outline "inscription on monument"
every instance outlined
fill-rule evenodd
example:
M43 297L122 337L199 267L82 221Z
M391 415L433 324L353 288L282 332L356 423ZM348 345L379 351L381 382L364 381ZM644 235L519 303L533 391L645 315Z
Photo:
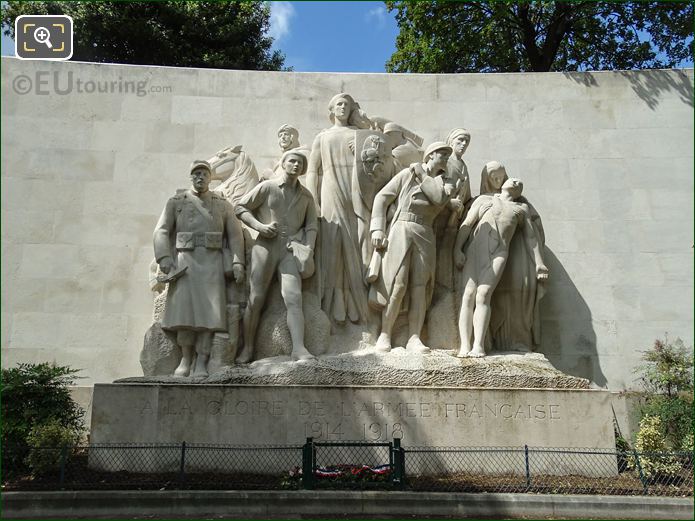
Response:
M302 426L303 436L321 440L361 439L371 441L383 441L399 438L407 440L409 431L421 428L420 424L435 421L453 421L461 423L479 419L508 422L555 422L563 417L560 404L534 402L512 403L504 401L475 401L441 402L429 401L409 402L348 400L335 402L299 400L248 400L232 398L207 399L202 407L172 397L161 404L161 413L169 416L200 415L220 419L238 417L251 417L286 418L292 422ZM140 416L157 414L151 403L145 399L135 407Z

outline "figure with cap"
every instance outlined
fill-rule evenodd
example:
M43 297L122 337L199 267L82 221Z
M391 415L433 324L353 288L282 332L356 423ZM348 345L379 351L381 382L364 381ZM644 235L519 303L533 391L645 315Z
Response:
M457 218L461 220L463 207L471 198L471 194L470 181L467 166L463 158L463 156L467 150L472 136L468 130L461 128L455 128L450 131L446 141L448 145L452 147L452 154L449 159L447 166L447 175L461 180L457 192L451 202L457 201L461 204L449 205L451 211L456 210Z
M459 319L460 348L458 357L480 357L486 354L486 339L491 316L493 295L505 269L510 253L510 245L516 232L520 231L534 264L534 278L544 282L548 277L548 270L544 263L541 248L532 222L530 208L521 198L523 183L517 178L508 178L502 185L500 193L479 196L472 205L458 232L454 252L456 268L463 269L463 294Z
M244 278L244 246L241 226L235 215L231 204L221 195L209 190L212 173L210 165L205 161L194 161L190 169L191 188L176 195L168 200L156 226L153 236L155 259L168 284L165 311L161 323L163 329L174 334L182 353L182 358L174 374L178 376L206 377L213 334L228 332L226 279L233 279L240 284Z
M314 358L304 345L304 320L302 304L302 279L311 276L314 270L313 257L318 227L315 203L309 190L299 183L299 177L306 172L308 159L299 149L290 149L284 153L281 160L283 175L260 183L240 200L235 212L242 222L258 232L258 237L251 249L250 284L250 293L243 321L244 346L236 361L240 363L248 363L253 359L255 347L255 335L268 290L275 275L279 278L281 293L287 309L287 323L292 342L292 358L300 360Z
M362 213L365 202L360 191L359 180L355 172L356 151L354 150L356 130L365 126L365 116L357 102L348 93L339 93L332 98L328 105L329 118L333 126L320 132L312 144L306 183L320 209L320 243L317 254L318 292L322 308L333 323L344 323L347 319L355 323L368 323L370 312L367 304L368 288L364 278L364 272L370 258L364 258L362 244L369 240L368 225L362 229L362 238L358 229L358 213Z
M295 149L299 149L301 153L308 156L309 151L308 147L300 145L299 130L291 124L282 124L277 132L278 146L279 146L281 155L290 150ZM282 176L284 172L281 162L279 158L272 169L269 168L264 171L261 176L261 180L270 179L276 176Z
M370 228L373 245L376 250L374 255L382 257L380 269L370 270L372 285L369 304L382 310L381 332L376 343L376 350L387 351L392 348L392 331L397 318L404 307L408 313L408 339L405 350L414 353L424 353L429 351L420 338L426 312L432 297L436 262L436 251L433 224L435 218L450 199L457 187L445 176L438 175L445 171L452 148L444 142L434 142L425 151L422 163L414 163L394 176L375 196ZM386 219L390 205L396 206L389 224ZM372 262L371 266L378 266L379 262Z

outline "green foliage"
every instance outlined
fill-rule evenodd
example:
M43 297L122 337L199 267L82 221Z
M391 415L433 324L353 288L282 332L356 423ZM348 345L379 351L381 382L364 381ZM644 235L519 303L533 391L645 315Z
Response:
M693 452L695 449L695 439L692 431L683 438L682 446L679 448L684 451Z
M2 19L5 33L14 36L14 19L21 14L67 14L74 19L74 51L72 59L80 61L254 70L281 70L285 56L280 51L271 51L273 39L267 36L270 25L270 9L266 2L256 1L234 2L187 1L143 2L134 1L120 2L16 1L3 2Z
M2 370L0 381L0 396L2 420L1 428L2 444L2 463L4 473L23 470L28 449L28 438L32 430L39 426L53 422L59 424L79 436L84 430L83 417L85 412L72 399L68 386L75 382L75 374L78 370L46 363L40 364L21 364L16 367Z
M616 450L619 452L626 452L630 450L630 446L627 440L621 435L616 433Z
M693 357L692 348L688 349L679 337L673 343L669 343L667 339L663 341L659 339L656 340L651 350L644 352L642 358L647 363L638 367L635 371L641 374L640 380L648 393L663 394L669 397L673 397L682 392L693 392Z
M665 441L665 434L663 429L663 425L659 417L646 415L640 422L640 427L636 437L635 449L639 454L639 461L643 475L649 479L664 476L673 476L680 470L681 465L673 455L665 454L657 454L669 450ZM636 463L634 455L628 459L630 468L636 468Z
M635 370L640 376L640 380L645 391L644 403L639 410L643 417L651 416L660 418L665 441L670 447L678 449L687 444L688 437L693 438L693 357L692 348L687 348L680 339L670 342L666 339L654 341L653 348L643 353L642 359L645 363Z
M52 420L47 423L41 424L34 427L27 437L27 443L29 447L29 451L26 462L34 475L42 475L57 471L60 467L61 458L67 458L72 452L74 447L79 441L80 434L71 427L66 427L56 420Z
M430 73L549 71L602 70L652 68L669 68L693 57L693 2L674 2L642 1L598 2L536 1L520 2L471 1L467 2L409 1L385 1L389 11L395 11L400 31L396 43L396 51L386 65L387 71Z
M653 395L646 398L645 404L641 407L640 411L643 417L650 416L658 416L662 422L665 439L668 445L675 449L681 448L689 435L692 439L693 433L693 409L692 398L672 397L661 395Z

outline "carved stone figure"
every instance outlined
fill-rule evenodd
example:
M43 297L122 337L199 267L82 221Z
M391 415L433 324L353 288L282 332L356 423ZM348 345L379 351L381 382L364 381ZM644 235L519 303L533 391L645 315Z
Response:
M373 203L375 195L386 183L393 176L394 172L384 170L388 162L388 154L386 150L386 138L384 134L378 131L363 129L357 129L355 133L355 166L353 171L354 179L353 207L357 220L357 234L359 241L362 262L365 266L371 258L373 249L369 234L369 229Z
M532 255L528 250L521 234L515 234L511 242L509 257L505 270L492 298L492 312L486 349L525 351L532 350L540 345L540 302L545 293L545 285L535 277L536 269ZM486 164L481 173L480 194L500 193L502 184L508 179L504 166L495 160ZM545 240L541 217L526 197L522 195L519 200L528 206L532 225L541 251L543 251Z
M519 201L523 188L523 183L516 178L506 179L499 194L480 196L475 200L461 226L458 233L454 251L455 261L457 268L463 268L464 287L459 320L459 330L461 342L458 357L471 356L476 357L485 356L485 340L492 311L491 304L493 293L501 278L510 253L510 245L516 231L520 228L528 250L532 252L535 265L535 277L540 280L547 279L548 271L544 264L541 251L531 219L531 212L527 204ZM492 175L500 175L499 168ZM464 245L469 241L464 250Z
M242 151L242 146L238 145L233 147L228 147L218 152L207 161L210 165L213 181L220 181L220 184L213 190L224 196L232 205L236 205L238 201L243 195L251 190L259 181L257 171L255 165L246 152Z
M240 363L250 362L254 356L256 330L271 282L276 274L280 280L281 292L287 311L287 323L292 341L292 357L296 359L306 359L314 357L304 346L304 317L302 309L302 278L313 275L313 255L318 227L315 204L310 192L298 182L298 177L306 172L307 159L301 152L291 149L284 153L281 161L284 171L283 176L264 181L242 198L236 208L236 213L242 222L259 233L251 250L250 293L244 317L244 346L236 361Z
M299 139L299 132L296 128L291 125L287 124L283 124L278 130L277 134L278 136L278 143L283 153L289 150L296 148L300 146Z
M244 279L244 248L241 227L234 214L231 204L222 196L209 190L213 171L207 161L194 161L190 170L192 188L174 196L168 200L157 224L153 236L155 259L161 271L167 275L162 281L168 282L165 312L161 322L162 330L174 332L182 353L181 361L175 371L175 376L189 376L195 354L195 366L191 376L206 376L214 334L228 332L226 286L225 278L233 278L238 284Z
M359 111L360 107L349 94L339 93L331 99L328 106L329 116L333 126L319 133L313 142L307 175L306 184L320 208L320 240L317 257L318 273L318 291L322 307L332 321L341 323L348 319L353 322L367 321L369 312L367 301L368 294L363 272L368 259L363 259L361 244L366 238L359 236L356 206L360 207L359 213L365 213L359 189L359 183L354 171L355 165L355 154L354 147L356 127L353 123L354 118L363 118Z
M308 147L301 145L299 139L299 132L297 128L288 124L284 124L277 130L278 141L278 145L280 149L281 155L289 150L298 149L304 154L308 155L309 151ZM281 163L281 159L278 159L272 169L268 169L263 172L261 176L261 180L270 179L276 176L281 176L285 173Z
M471 198L470 182L467 167L462 158L470 142L470 134L467 130L460 128L451 130L445 142L452 147L452 153L448 160L446 172L442 175L449 177L458 188L449 202L442 210L435 220L434 226L437 243L438 256L437 260L436 281L448 291L454 290L453 257L453 247L459 224L463 218L465 206Z
M395 172L398 173L403 168L407 167L414 162L420 162L423 152L422 148L423 138L412 131L384 117L375 116L371 118L374 128L381 131L386 135L389 148L392 152L393 157L402 167Z
M376 344L376 350L390 351L392 330L403 303L407 303L409 336L405 349L420 354L430 350L419 338L433 291L436 260L435 236L432 226L436 216L448 202L456 187L444 176L434 177L446 169L447 162L452 151L450 146L442 142L435 142L426 149L422 163L415 163L395 176L375 197L370 229L375 252L376 262L370 263L370 271L378 272L370 292L370 304L382 309L381 333ZM387 210L393 203L395 208L387 231Z
M453 152L449 159L447 166L447 175L460 179L459 187L454 197L464 205L471 199L471 192L469 175L467 166L463 159L463 156L467 150L472 136L468 130L461 128L455 128L450 131L446 141L448 145L452 147ZM459 219L462 217L461 207L458 207L458 211L457 215Z

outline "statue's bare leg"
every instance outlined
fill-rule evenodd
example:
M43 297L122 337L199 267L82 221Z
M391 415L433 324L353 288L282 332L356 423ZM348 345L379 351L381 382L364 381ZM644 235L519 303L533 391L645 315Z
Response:
M485 339L490 321L491 311L491 301L493 293L501 277L506 260L503 256L493 258L490 266L485 269L479 280L480 283L477 290L475 308L473 315L473 347L469 355L473 357L480 357L485 356Z
M207 365L209 360L211 349L212 335L212 331L206 331L204 332L198 332L196 340L196 354L195 365L191 377L208 377Z
M271 264L272 258L272 253L261 247L254 247L252 250L249 298L244 315L243 324L244 346L235 361L240 364L250 362L253 358L255 342L255 336L262 309L265 302L266 295L276 268Z
M382 321L381 332L377 340L375 347L376 351L389 352L392 346L391 337L393 327L397 319L401 306L402 300L406 292L407 288L408 267L409 261L405 261L401 266L395 278L391 294L387 303L382 313Z
M473 336L473 314L475 303L475 298L477 286L475 282L472 278L468 278L464 289L458 323L460 339L460 348L457 357L467 357L471 351L472 347L471 341Z
M196 334L190 330L181 330L177 332L177 344L181 347L182 353L182 358L174 373L174 376L185 377L189 375L193 359Z
M292 255L287 255L281 262L278 269L280 278L281 288L281 292L287 311L287 323L292 342L292 350L291 354L292 358L299 360L303 360L315 358L306 348L304 342L304 327L305 323L303 314L302 303L302 281L297 268L296 264Z

